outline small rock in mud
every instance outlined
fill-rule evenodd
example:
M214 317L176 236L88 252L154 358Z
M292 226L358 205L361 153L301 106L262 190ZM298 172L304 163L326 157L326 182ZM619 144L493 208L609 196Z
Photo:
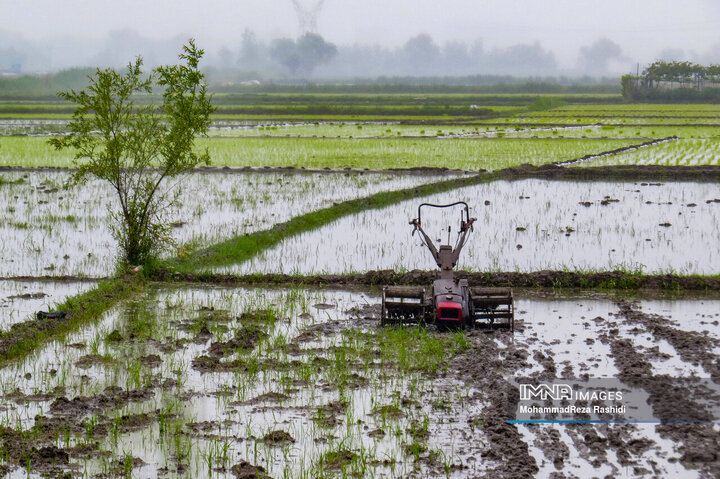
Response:
M139 362L145 366L153 368L159 366L162 362L160 356L155 354L152 354L138 358Z
M243 460L240 464L233 465L230 470L234 474L237 479L271 479L271 477L266 474L266 470L260 466L255 466Z
M114 363L114 360L95 354L91 354L80 357L75 363L76 366L80 368L85 369L89 368L93 366L101 366L110 364Z
M275 445L283 445L296 442L295 440L290 434L285 431L280 430L276 430L266 434L263 438L263 442Z

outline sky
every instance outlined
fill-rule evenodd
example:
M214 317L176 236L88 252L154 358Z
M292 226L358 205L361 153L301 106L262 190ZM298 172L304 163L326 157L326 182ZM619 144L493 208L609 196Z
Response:
M544 48L552 50L561 66L570 66L576 62L581 48L600 38L607 38L622 46L625 65L617 66L626 69L637 62L650 63L667 49L700 57L720 47L720 1L709 0L498 0L325 0L318 17L318 31L325 39L338 45L375 44L390 47L400 46L412 36L425 32L440 44L452 41L474 42L481 39L486 49L500 48L514 44L539 42ZM179 35L196 38L199 44L209 49L238 45L243 29L252 29L260 39L297 36L298 22L291 0L123 0L0 0L0 30L32 40L50 40L61 35L101 41L112 30L133 29L145 37L162 38ZM304 6L314 6L318 0L297 0Z

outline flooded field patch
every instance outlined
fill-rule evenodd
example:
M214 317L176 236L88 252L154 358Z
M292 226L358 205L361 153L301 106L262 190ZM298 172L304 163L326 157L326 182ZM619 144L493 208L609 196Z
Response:
M101 277L113 274L116 256L115 241L111 233L109 215L117 201L110 187L99 181L91 181L82 186L68 186L71 176L68 172L42 171L38 172L0 172L0 235L4 240L0 245L0 276L57 276L64 275ZM168 223L172 223L174 237L178 244L176 253L213 243L232 236L261 230L300 214L331 205L335 202L439 180L439 176L402 175L379 173L294 174L288 173L192 173L178 187L180 206L167 212Z
M586 182L578 183L529 179L516 181L499 181L464 188L422 199L427 203L445 204L460 200L467 202L477 220L474 231L460 258L459 268L472 271L534 271L546 269L582 271L615 270L640 271L648 273L714 274L720 271L720 257L716 249L707 247L720 235L720 202L715 184L675 182L659 183L635 182ZM219 271L236 273L273 272L308 274L313 273L346 273L371 270L394 269L400 271L416 269L435 269L431 257L406 223L417 216L418 201L409 201L377 211L369 211L341 219L318 230L288 239L245 263L223 268ZM458 217L427 218L423 225L433 230L432 238L454 242L456 232L441 231L438 225L457 224Z
M61 303L68 297L82 293L94 287L96 282L88 281L79 282L73 281L37 281L15 280L0 280L0 329L7 330L9 326L18 322L24 321L39 311L48 311L53 305Z
M237 477L242 470L268 473L271 477L366 476L512 477L512 467L582 477L607 473L617 477L693 475L678 459L683 445L649 424L503 426L519 455L511 457L501 452L506 445L489 422L513 376L550 377L616 377L624 367L605 336L633 324L617 298L587 294L565 297L517 291L518 329L514 336L506 332L440 332L418 328L380 328L377 319L380 298L377 291L224 288L157 285L145 295L111 309L95 323L59 342L50 343L22 362L0 370L0 389L4 398L1 442L8 452L0 462L3 471L25 475L31 457L30 472L56 475L64 470L88 478L98 474L181 477ZM652 335L639 353L650 356L659 339ZM644 299L643 309L665 309L668 303ZM658 374L675 374L675 368L658 363ZM595 439L606 445L602 453L592 444Z

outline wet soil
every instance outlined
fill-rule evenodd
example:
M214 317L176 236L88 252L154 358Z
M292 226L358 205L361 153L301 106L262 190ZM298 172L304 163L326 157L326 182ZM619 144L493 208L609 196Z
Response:
M237 479L272 479L266 472L264 468L260 466L255 466L243 460L240 464L233 465L231 468L231 473L234 474Z
M490 478L517 478L534 477L539 470L538 466L516 425L506 422L515 418L516 407L519 401L519 390L504 379L504 374L512 373L512 368L518 363L512 362L505 363L500 357L496 343L481 332L470 333L474 346L467 352L461 354L453 360L454 368L452 374L457 378L476 388L481 389L485 395L485 400L489 403L477 417L470 418L469 422L478 424L488 437L488 441L481 453L482 457L496 465L490 468L484 476Z
M671 274L651 275L638 275L617 271L593 273L583 273L568 271L543 270L529 273L515 272L469 272L459 271L455 273L456 277L468 280L471 284L479 286L496 287L549 288L620 289L674 291L720 291L720 276L683 276ZM404 285L426 285L439 278L439 271L414 270L403 273L392 270L375 270L363 273L342 275L327 274L302 276L283 274L263 274L241 275L205 273L174 273L165 279L176 281L233 285L241 284L285 285L290 284L315 285L341 288L351 286Z
M656 427L656 431L663 437L670 439L678 444L681 456L677 458L686 468L699 470L701 477L720 477L720 432L713 428L712 417L703 404L712 399L711 393L702 387L697 387L695 378L675 378L664 375L654 375L648 354L636 347L630 339L619 337L617 330L611 327L608 332L599 335L600 340L610 346L615 365L620 372L618 378L628 385L644 389L649 395L648 402L657 418L663 422ZM634 309L631 304L620 303L622 318L634 317L631 321L646 324L651 328L658 327L656 323L657 317L648 316ZM632 447L643 449L647 444L635 442Z
M262 439L264 443L270 444L274 446L281 446L295 442L295 440L290 434L285 431L280 430L276 430L266 434Z
M713 349L720 347L720 341L699 332L681 330L671 326L672 321L657 314L646 314L640 309L638 304L622 300L618 304L620 316L630 323L643 325L656 339L664 339L673 346L683 360L694 365L701 365L715 382L720 382L720 355L713 353Z

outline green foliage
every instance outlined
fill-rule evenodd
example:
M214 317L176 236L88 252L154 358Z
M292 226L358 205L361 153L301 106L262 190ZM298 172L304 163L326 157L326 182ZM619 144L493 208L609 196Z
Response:
M327 42L318 34L307 33L296 41L289 39L279 39L274 41L271 48L270 54L272 58L284 66L293 76L297 74L309 74L317 66L330 60L337 54L337 47L331 43Z
M720 90L717 86L720 82L720 65L713 65L705 66L689 62L671 61L673 62L657 61L644 69L641 76L624 75L621 81L623 97L626 101L641 102L656 102L679 103L691 102L696 103L717 103L720 99ZM707 81L711 84L706 86Z
M564 101L559 98L555 97L545 96L546 97L541 97L531 103L527 107L527 111L544 111L549 110L560 107L566 105Z
M172 189L165 186L167 179L188 171L200 164L209 164L208 152L194 152L195 137L206 132L210 124L209 114L213 111L198 64L203 52L190 40L180 57L184 64L159 67L147 76L142 70L142 58L138 57L123 74L111 69L97 69L86 89L78 92L71 90L58 93L61 97L77 105L69 126L70 135L51 139L50 143L58 150L69 148L73 150L78 169L76 178L83 179L92 176L109 182L117 194L119 211L114 212L114 232L123 252L123 260L128 264L140 264L148 260L170 241L169 227L163 219L163 213L174 201ZM162 104L139 104L136 100L150 94L158 87L162 90Z
M636 100L638 91L637 82L638 82L637 77L630 75L623 75L621 81L622 93L623 97L626 101L631 102Z

